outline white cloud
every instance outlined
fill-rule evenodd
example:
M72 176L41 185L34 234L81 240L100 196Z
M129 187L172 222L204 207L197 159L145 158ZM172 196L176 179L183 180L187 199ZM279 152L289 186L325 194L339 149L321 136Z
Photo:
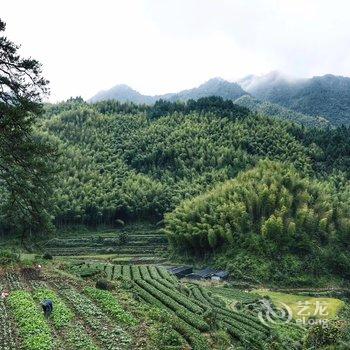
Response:
M126 83L144 93L155 94L173 91L194 86L214 76L221 76L227 79L235 79L249 73L260 74L270 70L279 69L291 75L304 76L329 73L350 75L350 32L348 28L348 16L350 5L346 0L335 0L331 2L324 0L178 0L73 0L32 0L13 0L2 3L1 17L7 22L7 34L10 39L22 45L22 53L35 57L43 63L45 76L51 81L52 100L59 100L78 95L88 98L99 90L108 88L118 83Z

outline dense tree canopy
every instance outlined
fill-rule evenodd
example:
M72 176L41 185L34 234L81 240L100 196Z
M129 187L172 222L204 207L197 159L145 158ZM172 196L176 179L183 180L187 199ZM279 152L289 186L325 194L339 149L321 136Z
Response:
M252 269L250 275L264 279L277 272L280 276L288 276L292 270L297 279L302 279L304 272L316 274L327 272L349 277L349 156L349 128L312 128L259 115L222 99L213 97L185 103L160 101L153 106L138 105L111 101L88 104L79 98L56 105L46 105L46 118L42 118L40 129L61 149L59 163L62 173L54 188L55 218L56 225L83 224L95 226L101 224L113 224L119 219L130 221L141 220L161 220L166 214L166 229L174 250L203 256L214 254L219 265L233 270Z
M263 101L268 101L278 105L286 107L300 113L316 117L320 116L326 118L333 126L350 125L350 77L335 76L330 74L322 76L317 76L307 79L301 79L294 81L287 79L275 72L270 74L271 79L267 77L262 79L260 83L253 84L249 91L253 96Z
M152 107L114 101L99 102L91 105L84 102L81 98L71 99L65 103L46 106L46 117L41 120L41 130L58 145L61 155L58 162L63 172L55 186L56 224L83 223L93 225L112 224L118 219L134 220L143 219L158 220L186 199L201 194L218 183L235 177L239 172L255 165L262 158L290 162L301 174L327 177L331 174L343 178L347 170L346 164L349 151L346 142L348 129L317 129L307 128L253 114L247 109L235 105L230 101L213 97L185 103L160 101ZM326 142L327 134L332 141L332 147Z
M288 160L305 173L312 171L312 162L308 150L290 131L289 125L251 114L248 110L217 99L206 99L195 102L190 101L182 111L176 110L185 106L178 103L167 105L167 111L163 110L164 116L150 117L153 111L142 106L138 110L136 105L113 102L102 102L92 105L85 104L80 99L46 108L48 118L42 120L42 129L49 136L57 141L62 155L59 162L63 174L55 187L56 219L57 224L76 223L88 223L96 225L100 223L112 224L117 219L136 220L142 218L157 220L161 219L164 213L171 210L185 198L189 198L199 194L220 182L235 177L238 172L255 164L258 159L266 157L278 160ZM210 112L204 112L208 103L216 109L209 108ZM227 113L222 117L222 111L226 109ZM159 110L157 105L153 108Z
M300 175L294 167L279 162L261 161L255 168L241 173L234 179L218 185L209 192L181 203L172 213L166 214L166 231L174 250L182 252L186 251L196 255L219 250L226 252L242 250L256 256L279 261L289 255L296 256L295 262L300 265L300 270L318 273L328 270L350 278L350 255L347 249L350 239L350 219L348 215L350 208L349 185L345 188L346 195L339 196L333 185L329 182L315 180ZM336 251L337 255L332 254Z

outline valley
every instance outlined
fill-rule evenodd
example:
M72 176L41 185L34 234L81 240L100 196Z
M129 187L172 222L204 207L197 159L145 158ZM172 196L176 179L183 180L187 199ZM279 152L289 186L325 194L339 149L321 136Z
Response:
M17 34L10 28L9 35L20 38L24 35L36 54L47 51L46 58L53 65L46 69L35 59L22 57L23 49L5 36L6 22L0 22L0 350L348 350L350 344L350 77L324 73L324 62L312 65L306 78L294 78L275 71L262 75L251 74L235 82L216 77L190 89L167 93L165 86L191 87L190 82L222 72L229 76L237 76L238 70L264 71L279 56L252 55L245 40L223 36L218 27L208 39L214 48L202 43L202 35L188 36L185 24L187 11L181 11L181 20L175 27L185 31L176 40L170 32L158 30L154 18L145 20L144 2L136 5L126 17L116 8L130 5L108 2L95 7L92 3L51 9L45 17L23 22L28 12L34 17L48 9L44 6L14 12L22 29ZM143 94L121 83L90 97L98 87L126 79L141 89L162 87L160 94ZM66 97L60 101L49 97L49 82L42 74L47 70L53 80L53 90ZM244 26L247 16L255 21L257 5L238 21L228 21ZM212 4L209 21L205 21L205 31L218 21ZM283 39L289 55L296 50ZM206 4L194 7L197 16ZM275 33L265 38L281 39ZM139 21L146 31L138 31ZM167 81L175 73L176 81ZM135 15L138 20L128 27ZM310 72L323 73L313 77Z

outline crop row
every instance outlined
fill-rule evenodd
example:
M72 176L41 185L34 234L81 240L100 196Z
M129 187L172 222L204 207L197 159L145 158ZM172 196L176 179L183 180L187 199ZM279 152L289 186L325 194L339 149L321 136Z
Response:
M45 288L34 289L33 294L34 299L40 302L46 299L50 299L52 301L55 308L54 312L52 314L52 320L54 324L55 328L59 329L63 327L68 325L73 320L74 316L73 312L61 301L59 297L57 297L55 292Z
M94 269L101 271L105 271L107 275L110 279L119 278L129 279L133 280L140 279L156 279L158 280L163 279L171 283L177 283L177 279L173 276L163 267L152 265L120 265L114 264L92 263L82 263L84 264L74 266L74 270L79 272L85 268Z
M255 331L261 333L265 335L270 335L270 328L267 326L261 323L257 317L248 314L244 314L236 311L229 310L224 307L218 302L213 300L206 292L203 288L198 287L194 287L192 290L193 295L197 298L202 302L208 302L214 310L226 320L229 320L236 324L238 323L244 328L248 331Z
M140 266L134 265L131 266L132 278L135 279L141 279L141 275L139 267Z
M143 265L142 265L140 266L139 267L139 268L142 279L150 279L151 277L148 270L147 266Z
M151 279L159 279L162 277L159 274L157 269L156 266L152 265L149 265L147 266Z
M207 291L207 290L200 286L198 286L198 288L204 299L211 305L216 307L221 308L225 306L225 303L220 299L216 298L212 298Z
M84 290L85 294L86 294L98 304L102 309L102 310L108 314L115 320L126 325L136 325L137 323L136 319L128 312L124 310L121 306L117 301L115 297L111 292L90 287L86 287Z
M253 333L253 334L249 333L245 330L241 328L236 326L234 327L231 325L224 322L224 326L225 325L228 332L231 336L240 340L245 349L256 350L263 350L267 348L266 345L267 345L264 340L258 337Z
M212 306L204 299L197 286L190 286L189 290L190 290L189 298L190 298L192 302L196 303L198 306L202 307L205 312L208 311L212 310Z
M260 329L258 329L251 325L244 323L239 320L238 320L226 315L221 314L223 313L218 312L217 317L222 321L223 321L231 326L236 329L239 329L245 332L253 335L257 337L263 339L265 338L270 334Z
M251 316L251 315L239 312L220 309L219 312L224 315L231 318L233 320L240 322L240 323L245 325L267 335L269 335L271 330L269 327L262 323L260 321L257 317Z
M63 239L55 238L45 243L45 247L49 248L70 247L92 247L111 246L116 247L124 245L125 246L127 244L121 244L119 237L90 237L86 238L69 238ZM146 246L163 245L167 243L165 235L152 235L144 236L132 235L128 237L127 246L131 246L138 245Z
M193 350L206 350L210 348L206 339L198 330L189 325L181 319L169 308L147 291L135 283L135 289L140 298L146 302L152 305L166 310L169 314L169 321L172 325L175 330L190 344Z
M146 281L158 290L162 292L166 295L173 299L181 305L183 306L190 311L194 313L201 314L203 311L203 309L197 305L193 303L190 299L179 292L175 289L171 289L165 286L156 280L155 279L151 279Z
M183 319L186 322L197 329L203 331L209 330L208 324L203 320L201 316L198 315L191 312L184 307L173 299L159 290L148 282L144 280L134 280L140 287L144 289L151 294L165 305L176 313L176 315Z
M74 309L77 314L81 316L91 329L95 333L96 337L103 347L103 349L110 350L123 349L127 347L131 340L129 336L117 325L112 325L109 319L98 306L97 306L87 297L71 288L60 290L61 295L67 299Z
M178 283L178 281L176 277L168 272L164 267L158 266L157 267L158 272L160 276L160 277L167 280L172 283Z
M122 265L114 265L114 270L112 275L112 279L118 277L122 276Z
M4 302L0 300L0 340L1 348L3 349L14 350L18 348L16 344L15 337L12 331L12 328L10 323L10 319L5 306Z
M52 300L54 307L54 311L52 314L52 321L55 328L59 331L61 331L67 343L72 349L81 350L98 350L97 346L93 342L90 337L82 326L76 323L74 319L75 317L74 313L71 310L57 294L53 291L49 289L40 287L40 288L34 289L33 294L34 298L38 301L41 301L45 299L49 299Z
M138 253L144 255L150 255L154 254L154 247L148 246L132 246L110 247L92 247L63 247L61 248L55 247L45 249L53 255L60 256L80 255L91 254L91 253L95 254L136 254Z
M250 293L242 291L237 289L229 288L223 288L213 287L210 289L213 293L221 295L225 297L245 303L252 303L262 298L257 294Z
M28 350L49 350L53 348L53 340L50 329L42 313L38 311L37 306L29 292L25 291L18 291L11 292L8 298L8 302L13 316L18 326L19 334L23 341L24 348Z
M171 289L175 288L179 286L179 284L174 282L175 281L171 282L167 279L163 278L159 278L158 280L157 278L157 281L166 287L170 288Z

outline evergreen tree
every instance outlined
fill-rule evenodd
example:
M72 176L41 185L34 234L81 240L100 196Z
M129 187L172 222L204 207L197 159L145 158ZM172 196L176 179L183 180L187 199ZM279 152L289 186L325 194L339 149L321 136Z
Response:
M2 35L0 41L0 176L2 196L2 220L8 229L14 228L21 231L23 235L29 232L48 229L50 222L50 216L48 210L48 199L50 195L50 184L48 177L53 168L50 159L54 153L53 149L45 143L43 135L34 132L34 126L38 115L42 113L41 101L43 94L47 93L47 81L41 76L41 66L37 60L22 58L18 53L18 46ZM5 23L0 20L0 32L5 31Z

